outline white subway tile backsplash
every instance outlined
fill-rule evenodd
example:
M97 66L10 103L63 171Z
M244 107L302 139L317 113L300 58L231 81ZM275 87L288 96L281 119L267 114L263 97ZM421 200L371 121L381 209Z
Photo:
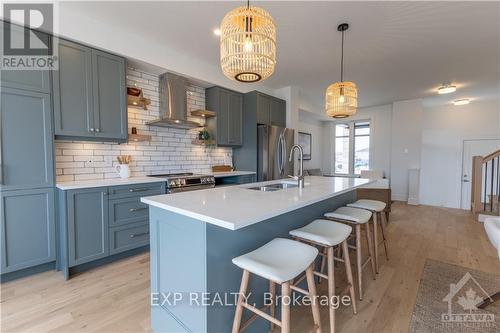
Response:
M136 86L143 89L144 96L151 99L151 103L146 110L131 107L128 109L129 133L132 127L136 127L139 134L152 135L151 142L133 142L122 144L99 142L56 140L56 174L58 182L77 180L105 179L118 177L115 168L118 163L116 159L117 155L132 155L132 161L130 167L132 176L144 176L154 173L197 172L201 173L210 171L212 165L222 164L231 160L232 152L231 148L213 148L197 146L190 143L197 137L197 131L170 128L152 127L145 125L147 121L158 118L159 114L158 76L128 67L127 72L127 84ZM189 85L187 98L188 110L205 109L205 88ZM202 122L203 120L188 115L189 120Z

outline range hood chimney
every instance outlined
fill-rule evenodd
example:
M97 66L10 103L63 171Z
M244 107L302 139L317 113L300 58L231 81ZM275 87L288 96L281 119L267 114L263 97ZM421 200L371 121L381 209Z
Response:
M153 126L178 128L185 129L189 129L201 127L199 123L187 120L187 90L186 88L187 82L186 78L170 73L165 73L160 75L159 80L159 104L160 118L146 123L148 125Z

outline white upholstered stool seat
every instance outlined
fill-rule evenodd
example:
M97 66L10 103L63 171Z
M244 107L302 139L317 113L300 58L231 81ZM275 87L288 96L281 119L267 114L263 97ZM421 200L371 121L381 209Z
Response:
M324 214L325 217L332 219L337 219L344 220L361 224L365 223L369 221L372 215L370 211L363 209L356 208L350 207L341 207L333 212L329 212Z
M349 207L358 208L367 210L375 212L380 212L384 210L386 206L385 202L374 200L365 199L361 199L349 204L346 205Z
M293 279L306 270L306 268L312 264L318 254L318 250L312 246L288 239L281 238L277 238L253 251L233 259L232 262L237 266L252 273L267 279L278 283L282 283Z
M499 258L500 260L500 217L490 217L485 219L484 223L484 227L487 235L489 239L492 244L497 250Z
M330 246L335 246L343 242L349 236L352 231L351 227L345 224L333 222L329 220L318 219L301 228L290 231L290 235L315 242L323 245Z

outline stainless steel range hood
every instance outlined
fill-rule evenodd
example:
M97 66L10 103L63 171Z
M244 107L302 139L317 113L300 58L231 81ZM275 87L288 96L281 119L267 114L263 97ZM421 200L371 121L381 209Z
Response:
M186 78L170 73L165 73L160 75L159 80L159 95L160 105L159 103L160 118L146 123L148 125L153 126L178 128L185 129L189 129L201 127L199 123L187 120L187 92L186 88L187 82Z

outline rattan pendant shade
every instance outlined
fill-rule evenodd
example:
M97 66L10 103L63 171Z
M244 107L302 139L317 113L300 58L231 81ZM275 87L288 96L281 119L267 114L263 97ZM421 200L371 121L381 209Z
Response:
M221 32L220 43L220 61L223 72L228 78L243 82L255 82L264 80L273 74L276 62L276 32L273 20L269 13L262 8L250 6L246 6L237 8L226 14L222 21L220 28Z
M357 110L357 101L358 93L356 84L348 81L343 81L343 59L344 33L349 27L347 23L345 23L338 26L338 31L342 32L341 75L340 82L335 82L328 87L325 94L325 110L328 116L335 118L345 118L354 115Z
M355 83L346 81L344 82L337 82L331 85L327 88L326 95L326 112L328 116L336 118L345 118L355 114L357 110L357 88Z

